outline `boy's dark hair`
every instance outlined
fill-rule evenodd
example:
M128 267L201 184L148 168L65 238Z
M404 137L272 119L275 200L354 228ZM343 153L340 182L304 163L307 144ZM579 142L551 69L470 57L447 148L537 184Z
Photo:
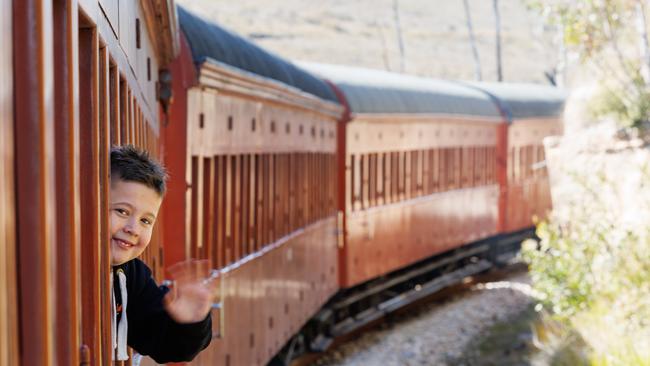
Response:
M129 182L136 182L141 183L154 190L161 196L165 194L167 174L165 168L158 162L146 151L138 148L132 145L125 145L123 146L113 146L110 151L111 179L117 178Z

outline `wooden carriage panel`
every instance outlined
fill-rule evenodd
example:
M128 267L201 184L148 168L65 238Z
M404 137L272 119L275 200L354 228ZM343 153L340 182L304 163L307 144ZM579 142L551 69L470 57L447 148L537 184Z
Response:
M75 1L56 0L50 3L28 1L13 9L8 1L0 2L0 43L6 51L0 58L0 75L4 82L0 89L1 142L0 169L3 177L0 184L2 234L0 284L0 317L7 326L0 330L0 364L76 364L82 362L110 364L109 255L108 235L109 143L127 141L134 136L122 136L124 129L118 121L124 119L121 90L140 89L129 70L129 60L124 56L113 32L107 30L108 20L99 14L99 2L87 0ZM151 131L158 119L148 119L139 108L137 143L150 147L154 156L159 153ZM101 1L104 12L115 15L115 1ZM14 263L6 263L8 258L17 258L22 272L18 280ZM13 74L22 81L15 88L15 113L10 107L14 104ZM28 350L19 361L18 349ZM134 102L125 94L125 104ZM121 76L118 63L127 73ZM31 290L17 293L17 287ZM157 264L154 260L152 267L157 274ZM139 96L135 103L140 105L143 99ZM17 228L15 216L21 217ZM17 60L14 70L11 60ZM153 242L159 241L155 232ZM14 122L17 127L14 141ZM15 181L16 187L7 186Z
M542 141L544 137L561 134L562 130L561 120L549 118L545 119L518 120L508 126L507 137L507 153L508 159L506 175L507 179L507 186L505 199L504 230L509 232L523 229L532 226L534 217L544 218L551 207L551 202L548 179L543 155L539 152L543 150Z
M143 92L146 102L153 112L157 112L156 84L158 81L158 74L159 64L158 60L155 56L153 45L146 35L146 28L142 28L142 34L143 40L141 46L137 53L137 69L136 76ZM133 3L140 3L138 1Z
M345 286L353 285L461 244L496 233L498 213L498 188L495 181L487 179L488 172L484 172L496 157L494 153L499 125L492 121L464 120L445 118L405 118L362 115L347 125L346 201L348 205L346 228L346 254L342 271L348 274ZM483 199L487 204L472 204ZM366 208L384 205L371 211ZM385 193L385 200L381 203L381 195Z
M3 81L0 85L0 324L4 325L0 329L0 364L7 365L19 365L19 344L18 319L19 311L17 302L16 249L16 229L15 207L14 142L14 108L13 61L13 43L12 0L0 0L0 47L3 51L0 55L0 77Z
M18 240L16 244L19 272L19 288L31 290L19 292L20 320L19 344L30 345L29 352L21 352L22 363L50 365L55 358L54 341L55 332L53 311L56 299L54 278L50 275L55 272L55 226L54 157L52 39L52 5L36 1L26 1L13 8L14 62L14 76L20 82L14 85L15 149L16 216L21 218L17 221L16 234Z
M54 34L54 78L55 138L57 142L56 155L56 209L57 231L56 259L57 265L67 270L58 272L56 288L57 323L56 361L60 364L79 364L79 349L81 345L81 335L79 329L81 308L79 265L80 252L79 171L79 116L76 112L78 105L78 76L77 51L78 37L77 32L78 22L76 6L67 6L63 1L58 1L53 4L53 14L54 28L60 30Z
M100 137L99 92L99 49L98 36L95 28L81 28L79 32L79 68L80 90L87 91L80 94L80 106L79 110L80 124L80 169L81 217L84 218L81 230L82 315L82 342L91 348L91 358L94 363L102 362L102 336L101 332L102 316L101 288L102 275L96 269L108 267L107 258L103 258L101 245L107 245L106 240L101 237L101 220L106 217L100 210L104 198L100 189L100 182L102 175L100 168L101 153L99 143Z
M398 116L390 117L379 115L359 115L354 121L347 124L347 138L346 145L348 154L387 151L403 151L420 150L438 147L494 145L496 141L496 121L476 119L470 120L458 118L434 116L416 118L411 116Z
M98 0L99 4L105 15L115 34L118 35L119 31L119 0Z
M118 23L120 44L129 59L136 60L135 56L137 49L137 37L142 41L143 36L147 33L143 23L139 18L138 13L139 1L122 0L118 0L119 4L119 18ZM136 19L139 24L136 26Z
M472 189L443 192L414 200L392 205L380 210L364 211L348 214L348 255L345 263L349 280L341 285L347 288L413 263L424 258L449 250L469 242L496 235L498 190L496 184ZM458 227L463 227L464 231L454 231Z
M152 125L153 130L158 134L157 117L158 112L155 85L158 78L159 57L165 57L165 62L170 61L176 45L172 35L176 26L165 17L170 10L167 3L154 3L145 1L109 0L79 0L79 6L89 23L96 27L113 60L120 70L130 88L136 91L133 96L140 106L145 120ZM166 29L159 29L161 23L165 24ZM138 39L140 40L140 48L136 48ZM144 9L149 9L149 16ZM138 19L139 26L135 26ZM152 16L157 11L158 15ZM139 143L145 144L144 140Z
M406 151L402 153L403 159L402 158L403 166L402 164L403 171L402 175L403 179L402 178L403 184L402 182L403 199L408 199L412 198L412 171L413 167L412 160L413 153L412 149L411 151Z
M107 47L100 47L97 62L97 78L98 92L96 104L99 115L97 128L98 134L97 148L99 153L97 162L99 173L99 193L100 199L98 207L100 211L100 223L99 227L100 243L100 255L102 266L98 268L105 268L110 266L110 246L108 240L110 236L109 220L110 162L110 126L110 74L109 54ZM112 360L112 353L108 350L112 349L111 336L111 310L110 295L112 290L110 286L110 271L100 271L101 301L101 324L100 322L102 341L101 349L104 364L109 364ZM154 266L152 270L157 270Z
M188 118L191 122L194 118L203 119L202 123L191 123L189 128L192 132L188 139L193 154L216 155L227 153L288 152L295 151L322 151L334 153L336 148L334 119L329 120L312 113L279 106L266 104L234 96L219 94L209 90L194 89L188 93Z

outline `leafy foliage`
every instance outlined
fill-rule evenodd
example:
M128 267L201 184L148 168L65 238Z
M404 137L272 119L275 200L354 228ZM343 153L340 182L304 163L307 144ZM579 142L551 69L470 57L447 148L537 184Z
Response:
M647 25L646 21L647 5L644 0L583 0L579 1L561 0L551 2L535 0L529 1L529 5L543 14L549 24L555 26L562 36L562 46L582 64L599 84L601 90L592 102L593 117L599 119L612 116L624 127L638 127L650 119L650 50L648 46Z
M573 198L562 210L554 213L549 220L538 225L537 231L540 241L527 241L522 248L522 256L528 263L535 288L543 294L543 303L555 316L554 320L546 320L540 328L551 328L546 333L555 334L556 341L541 342L552 349L562 348L574 357L588 350L591 365L650 365L650 348L647 343L650 338L650 227L646 224L650 213L650 191L647 184L650 180L650 163L646 160L639 165L631 164L623 171L637 176L633 184L624 184L619 172L611 173L611 167L594 165L569 173L576 188ZM567 346L567 338L574 341L579 338L581 342L573 342ZM634 202L634 208L624 202Z

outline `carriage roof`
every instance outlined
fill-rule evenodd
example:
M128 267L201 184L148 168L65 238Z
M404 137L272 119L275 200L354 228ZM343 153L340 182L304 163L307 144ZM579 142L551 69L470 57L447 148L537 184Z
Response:
M214 23L207 21L179 6L178 15L180 26L187 39L191 49L194 62L201 63L208 61L224 64L255 75L281 82L326 100L339 102L331 89L325 82L285 60L269 52Z
M500 113L496 105L487 94L477 89L455 82L412 76L384 71L345 66L308 63L300 62L300 66L336 84L345 95L353 113L392 114L426 114L463 115L500 118Z
M495 83L483 82L481 83L472 83L468 84L480 89L495 97L510 121L514 119L538 118L551 117L558 117L562 114L566 97L566 91L549 85L545 85L524 83Z

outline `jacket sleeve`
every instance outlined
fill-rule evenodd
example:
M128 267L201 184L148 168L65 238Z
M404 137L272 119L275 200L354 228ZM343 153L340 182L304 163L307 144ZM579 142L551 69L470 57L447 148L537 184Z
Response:
M211 320L210 313L203 321L187 324L181 324L174 321L163 308L162 300L168 289L164 287L158 287L151 276L151 272L143 263L136 259L131 273L127 273L128 283L131 285L129 289L127 309L128 325L128 344L140 354L149 356L159 363L191 361L199 352L207 347L211 339Z

